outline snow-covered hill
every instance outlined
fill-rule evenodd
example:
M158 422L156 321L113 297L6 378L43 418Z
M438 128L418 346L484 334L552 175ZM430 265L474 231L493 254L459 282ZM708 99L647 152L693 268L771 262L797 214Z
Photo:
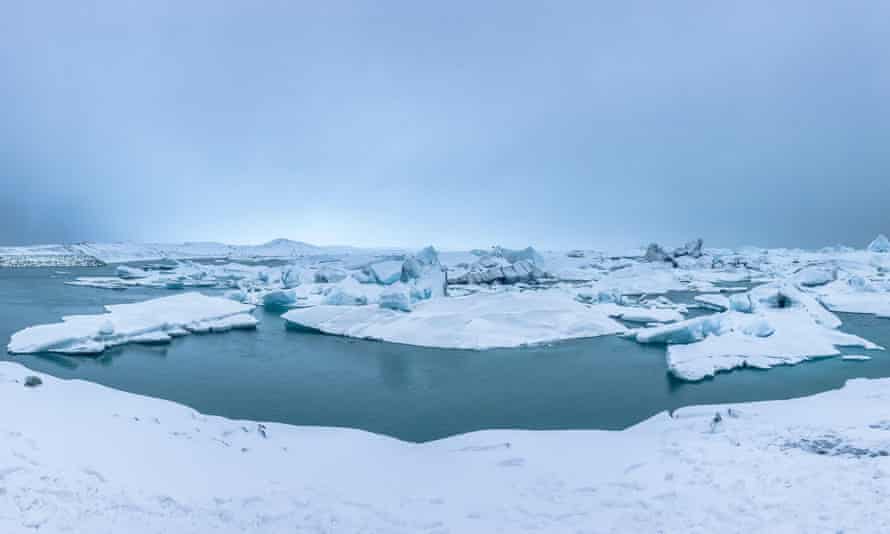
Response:
M240 259L287 259L305 256L347 252L349 247L320 247L303 242L284 239L277 239L260 245L231 245L215 242L190 242L174 244L131 243L127 242L107 243L81 243L66 245L45 245L10 247L0 247L0 266L66 266L98 265L102 263L120 263L136 261L154 261L164 259L204 259L217 258Z

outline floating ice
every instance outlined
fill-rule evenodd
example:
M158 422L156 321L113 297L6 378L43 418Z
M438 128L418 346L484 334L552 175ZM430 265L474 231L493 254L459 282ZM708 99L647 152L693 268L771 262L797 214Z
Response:
M105 306L107 313L92 315L77 315L63 317L63 322L30 327L13 334L8 347L10 353L20 353L53 352L75 354L98 353L112 346L136 342L168 342L172 337L190 332L225 331L234 328L251 328L256 326L257 320L249 313L254 306L238 303L230 299L206 296L198 293L185 293L136 303Z
M795 364L810 358L839 354L838 346L858 346L873 350L879 347L865 339L838 331L840 320L824 308L812 297L790 286L777 284L758 287L750 292L751 312L729 311L654 328L641 329L636 332L636 341L643 343L663 343L668 345L666 357L669 371L677 377L687 380L699 380L722 371L744 366L764 368L785 364Z
M503 291L495 293L479 293L464 297L437 298L416 303L411 313L370 306L319 306L289 311L283 316L291 325L331 334L373 339L422 346L469 349L482 349L498 347L511 347L584 337L591 337L624 332L625 328L607 315L611 308L584 305L573 300L572 294L553 291L533 292Z

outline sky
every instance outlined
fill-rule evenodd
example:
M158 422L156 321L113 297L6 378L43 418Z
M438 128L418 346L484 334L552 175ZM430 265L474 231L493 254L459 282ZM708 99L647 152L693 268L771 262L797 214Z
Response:
M157 242L209 240L252 244L283 237L321 244L466 248L492 245L585 248L679 242L699 236L713 246L865 246L877 233L890 231L890 1L571 2L257 1L0 1L0 245L123 240Z

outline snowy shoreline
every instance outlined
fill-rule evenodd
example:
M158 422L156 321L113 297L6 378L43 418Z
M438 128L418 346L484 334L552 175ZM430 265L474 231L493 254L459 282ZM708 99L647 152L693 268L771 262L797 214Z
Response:
M122 392L81 380L62 380L41 374L42 386L24 387L25 377L35 373L16 363L0 362L0 404L15 407L0 418L0 485L0 531L176 533L321 531L326 532L513 532L530 529L548 533L630 531L704 532L733 531L875 532L890 529L890 451L890 379L849 381L844 388L794 400L688 407L655 416L623 431L547 431L487 430L418 445L356 430L238 421L204 415L172 402Z

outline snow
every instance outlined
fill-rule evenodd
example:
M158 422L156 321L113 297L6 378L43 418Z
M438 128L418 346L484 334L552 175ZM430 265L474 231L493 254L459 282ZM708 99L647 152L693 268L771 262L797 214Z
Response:
M128 343L151 343L168 342L174 336L189 332L225 331L234 328L253 328L258 322L250 313L254 306L238 303L229 299L207 296L197 293L183 293L142 302L104 306L108 313L92 315L76 315L63 317L63 322L29 327L13 334L8 346L8 352L15 353L55 352L73 354L90 354L102 352L107 348Z
M794 400L680 408L670 417L665 412L623 431L549 431L485 430L418 445L356 430L296 426L210 417L171 402L124 393L84 381L64 381L41 373L42 386L24 387L25 378L34 373L15 363L0 361L0 405L10 407L0 422L0 459L3 493L0 497L1 532L178 533L378 532L382 533L451 532L478 534L533 531L554 534L589 532L878 532L890 531L890 416L890 380L851 380L843 389Z
M624 332L624 327L609 317L608 313L611 309L577 303L569 292L541 291L501 291L493 293L479 293L467 296L432 299L416 303L411 314L379 307L359 306L319 306L289 311L282 316L292 325L325 333L422 346L467 349L482 349L544 343L567 339L598 336Z

